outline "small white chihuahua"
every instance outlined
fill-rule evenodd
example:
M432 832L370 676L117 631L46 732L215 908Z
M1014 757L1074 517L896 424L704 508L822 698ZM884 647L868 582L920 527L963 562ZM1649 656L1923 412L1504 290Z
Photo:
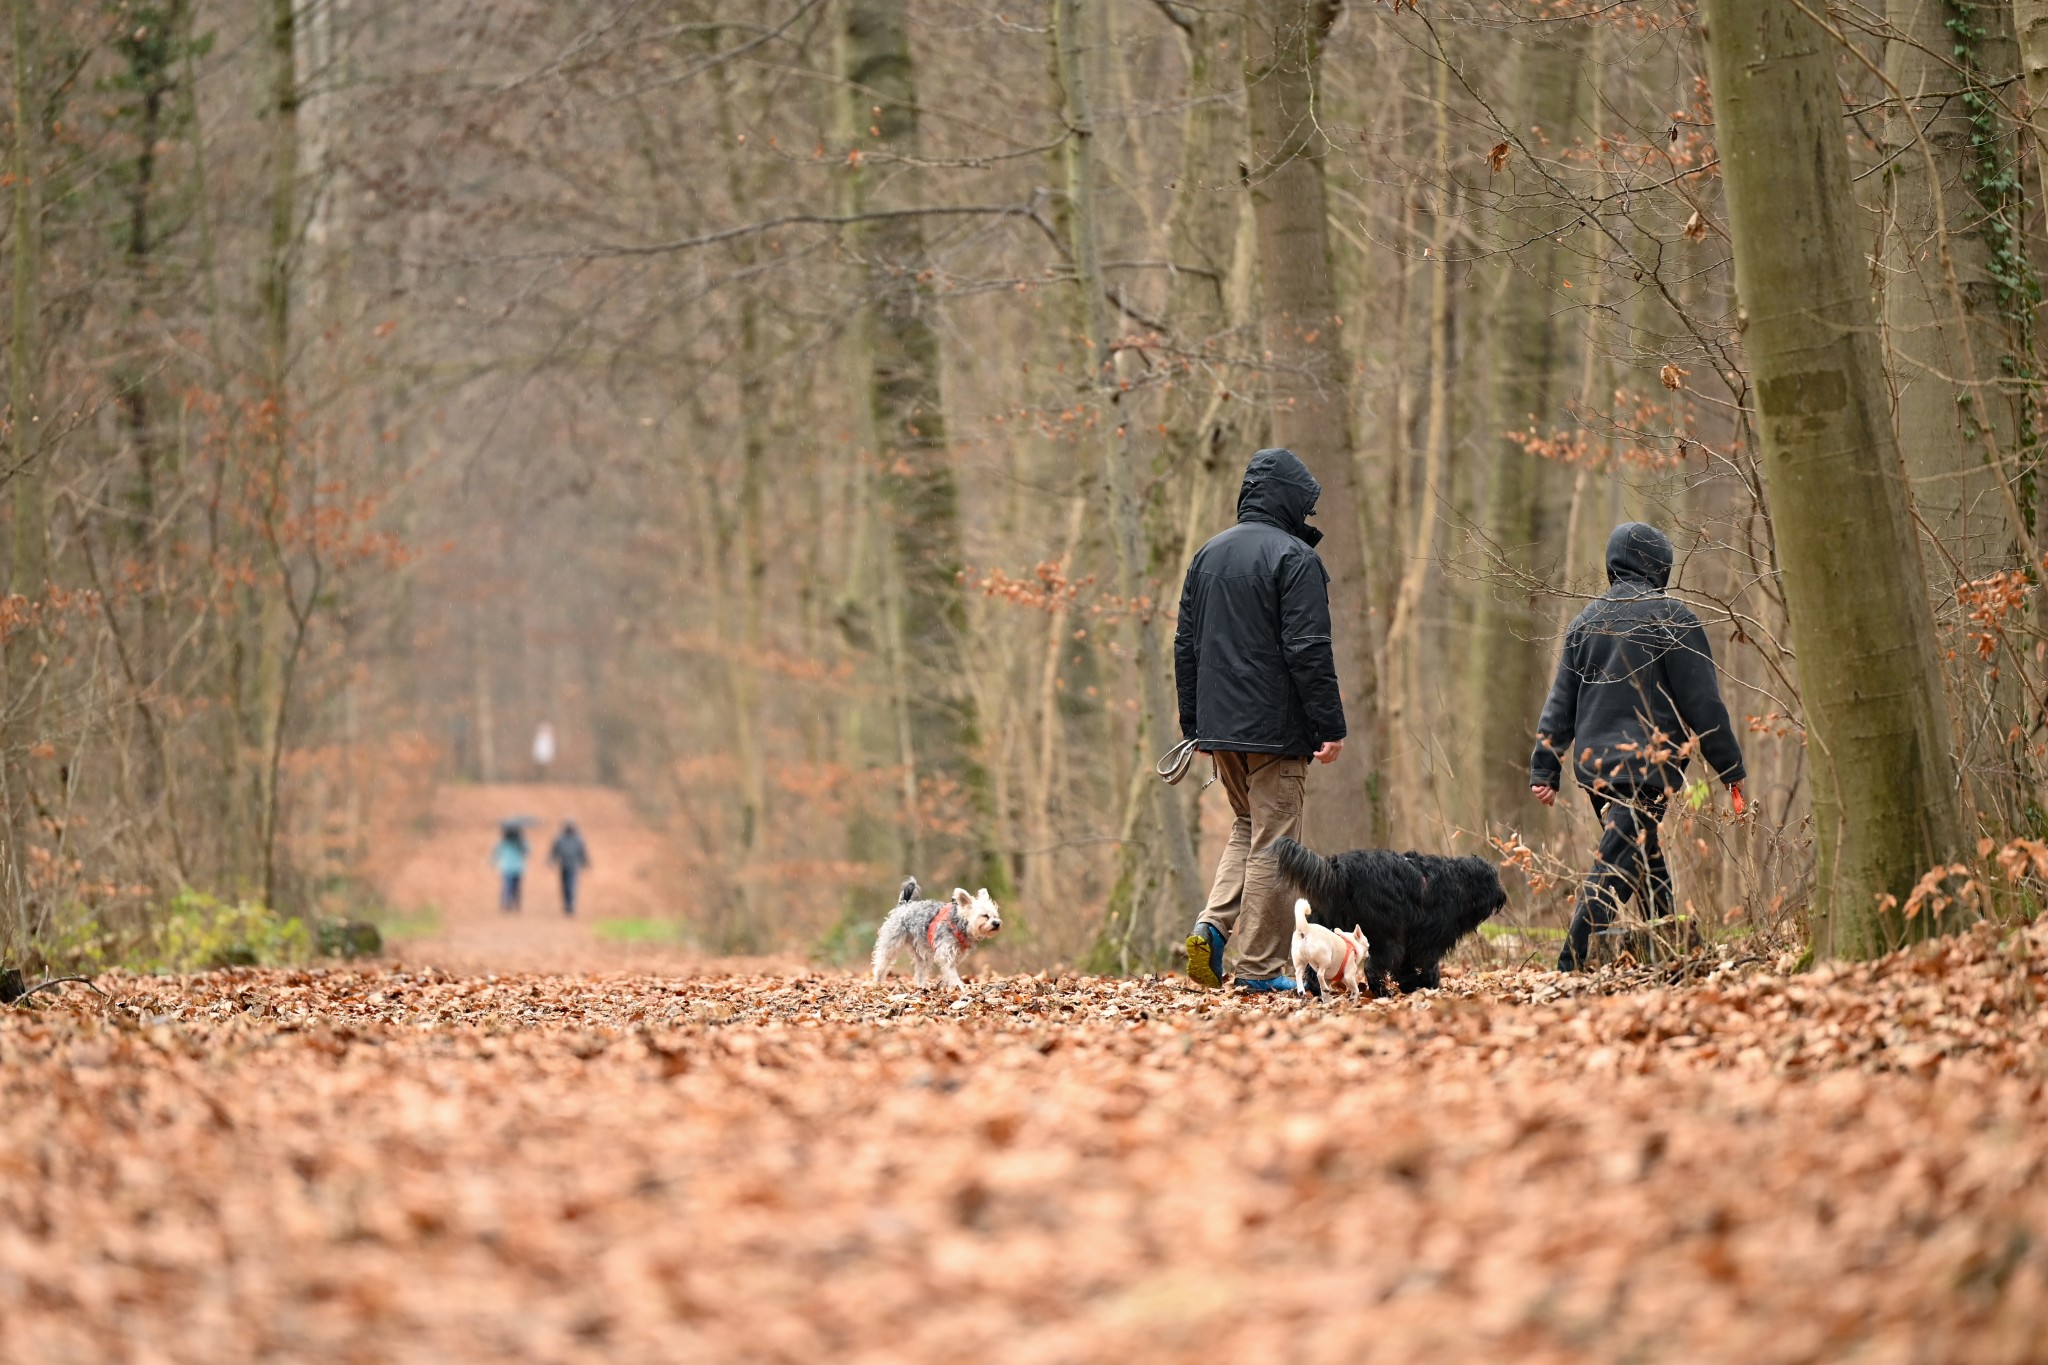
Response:
M1364 977L1364 967L1369 948L1368 941L1361 930L1355 929L1342 933L1309 922L1310 904L1306 899L1297 899L1294 906L1295 922L1291 954L1297 993L1306 993L1306 968L1315 968L1325 994L1343 992L1356 997Z

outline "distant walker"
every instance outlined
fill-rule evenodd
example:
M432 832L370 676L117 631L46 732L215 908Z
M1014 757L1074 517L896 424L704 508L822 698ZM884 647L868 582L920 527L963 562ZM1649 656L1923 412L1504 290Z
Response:
M551 846L547 861L559 871L563 912L565 916L572 916L576 913L578 886L581 874L591 866L587 846L575 822L566 818Z

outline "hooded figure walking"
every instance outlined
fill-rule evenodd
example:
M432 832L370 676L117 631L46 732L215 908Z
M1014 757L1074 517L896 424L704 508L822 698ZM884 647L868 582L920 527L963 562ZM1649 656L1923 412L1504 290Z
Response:
M548 860L559 872L563 912L565 916L573 916L576 911L580 876L591 864L587 846L574 820L565 819L560 830L551 845Z
M1208 901L1186 943L1188 977L1211 989L1222 985L1225 945L1237 938L1236 984L1250 991L1293 990L1289 976L1293 910L1269 847L1280 837L1301 838L1308 761L1333 762L1347 733L1334 659L1327 573L1314 548L1323 533L1310 525L1321 489L1301 460L1287 449L1265 449L1253 455L1242 482L1236 525L1209 540L1190 562L1181 599L1175 641L1175 667L1181 735L1211 757L1235 818Z
M1581 891L1557 969L1568 972L1585 967L1592 933L1610 926L1624 903L1634 896L1648 921L1670 916L1674 892L1658 834L1673 789L1681 785L1694 746L1729 788L1735 813L1744 812L1742 755L1721 692L1708 638L1695 612L1665 592L1674 562L1671 541L1653 526L1630 521L1613 529L1605 552L1610 589L1581 612L1568 628L1555 680L1539 720L1530 766L1531 791L1547 806L1553 803L1561 782L1563 754L1572 753L1574 775L1602 824L1598 853Z

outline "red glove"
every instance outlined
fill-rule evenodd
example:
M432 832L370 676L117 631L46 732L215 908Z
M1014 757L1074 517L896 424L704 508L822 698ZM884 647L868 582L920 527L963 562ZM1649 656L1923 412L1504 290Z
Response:
M1738 817L1744 815L1746 808L1746 802L1741 781L1729 785L1729 789L1733 813Z

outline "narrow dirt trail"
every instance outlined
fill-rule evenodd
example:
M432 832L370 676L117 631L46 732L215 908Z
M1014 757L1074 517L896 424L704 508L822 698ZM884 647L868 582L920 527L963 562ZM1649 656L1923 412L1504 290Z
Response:
M639 817L622 791L594 784L444 784L435 795L428 827L414 845L393 857L379 881L386 903L409 918L434 918L438 925L428 936L394 941L387 953L408 963L459 972L540 972L679 969L698 960L674 942L629 942L606 936L600 926L606 922L635 921L640 928L681 924L687 909L682 878L660 835ZM516 816L534 816L521 912L509 914L498 909L498 879L490 857L501 821ZM563 916L557 875L546 861L548 847L565 818L574 818L583 832L593 863L581 884L577 917Z

